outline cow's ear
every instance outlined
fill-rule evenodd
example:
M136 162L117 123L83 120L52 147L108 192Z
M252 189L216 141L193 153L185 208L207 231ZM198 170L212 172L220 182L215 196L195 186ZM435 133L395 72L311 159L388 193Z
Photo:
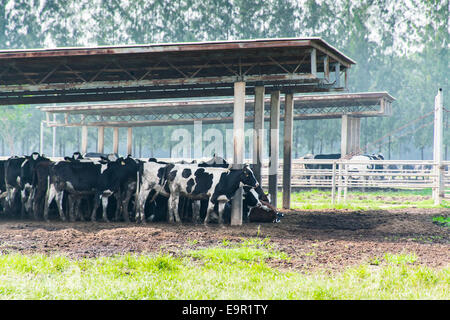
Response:
M104 157L105 156L100 155L101 160L106 161L108 162L108 158Z
M70 157L66 156L65 155L64 160L68 161L72 160Z

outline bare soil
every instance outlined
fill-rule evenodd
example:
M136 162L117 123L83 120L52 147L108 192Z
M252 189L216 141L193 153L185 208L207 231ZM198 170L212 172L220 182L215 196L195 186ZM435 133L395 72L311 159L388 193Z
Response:
M179 224L159 223L137 224L133 223L73 222L20 220L0 219L0 253L20 252L26 254L40 253L53 254L63 254L72 258L107 256L130 253L167 253L175 255L181 255L190 249L197 249L220 245L224 239L234 243L250 238L270 238L270 243L275 249L287 253L291 259L268 261L272 265L282 270L309 271L320 269L339 271L346 267L383 259L385 253L398 254L415 254L417 258L416 264L437 268L448 267L450 260L450 229L432 222L434 216L450 216L450 208L428 209L411 208L404 209L370 211L322 210L318 211L306 210L295 210L283 211L285 216L280 223L247 223L240 227L222 227L212 224L208 227L187 223Z

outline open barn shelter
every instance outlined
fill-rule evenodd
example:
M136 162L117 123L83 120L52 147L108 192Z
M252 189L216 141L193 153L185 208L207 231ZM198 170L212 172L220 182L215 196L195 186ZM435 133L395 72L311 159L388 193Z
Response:
M290 194L290 174L293 126L293 117L302 117L301 108L294 108L294 93L308 94L316 92L342 91L346 90L350 66L356 63L320 38L309 38L270 39L141 45L106 47L11 50L0 51L0 105L31 104L63 104L125 101L162 99L169 100L205 97L233 97L226 108L229 113L228 117L220 116L221 120L233 121L233 166L238 167L243 163L244 147L244 123L248 116L253 117L255 131L254 144L254 155L256 172L261 170L263 138L261 133L267 116L270 122L269 157L273 167L278 168L278 134L282 96L284 95L283 111L284 129L284 176L283 191ZM238 189L233 205L231 224L239 226L242 222L242 189ZM350 116L346 113L341 115L346 124L345 130L357 130L359 116ZM269 172L269 193L276 194L276 173ZM254 95L252 115L246 115L246 98L250 95ZM123 120L121 125L131 128L140 122L128 113L129 120ZM86 111L80 124L86 137L89 115ZM209 113L208 104L196 106L205 113ZM154 107L154 113L162 115L167 109ZM105 125L93 124L101 129L107 126L119 127L107 121ZM320 97L316 95L315 109L320 111ZM166 118L161 121L173 123L182 120ZM156 119L147 119L148 125L159 123ZM380 104L386 108L386 99L382 98ZM205 121L206 116L196 119ZM66 113L67 125L70 116ZM266 101L266 95L271 97Z

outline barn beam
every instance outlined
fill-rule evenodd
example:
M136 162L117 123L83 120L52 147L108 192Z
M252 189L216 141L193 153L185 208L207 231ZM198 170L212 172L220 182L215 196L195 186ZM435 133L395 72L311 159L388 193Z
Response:
M237 169L241 169L244 161L244 149L245 145L244 143L245 105L245 82L234 82L234 98L233 121L233 168ZM232 201L231 222L231 226L242 225L243 199L243 188L239 187L234 196Z

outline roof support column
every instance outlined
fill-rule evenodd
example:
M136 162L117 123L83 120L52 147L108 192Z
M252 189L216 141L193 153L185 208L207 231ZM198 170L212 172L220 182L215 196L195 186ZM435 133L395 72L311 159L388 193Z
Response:
M132 155L132 127L129 127L127 130L127 155Z
M253 170L256 178L260 185L262 184L261 178L261 174L263 155L264 126L264 98L265 90L264 86L256 86L255 89L254 115L254 127L253 150Z
M284 122L284 139L283 172L283 209L290 209L291 191L291 176L292 154L293 127L293 112L294 102L292 92L285 95Z
M118 154L119 146L119 127L114 127L113 134L113 153L114 153Z
M359 153L360 149L360 118L354 117L347 115L342 115L341 134L341 158L347 155Z
M269 156L269 193L271 197L271 201L273 206L277 207L277 189L278 167L279 145L279 128L280 106L280 91L272 91L271 95L270 108L270 133Z
M311 73L312 75L317 76L317 55L316 50L314 47L311 52Z
M82 126L81 131L81 152L84 156L85 153L87 153L88 135L88 127L86 126Z
M241 169L244 161L244 151L245 143L244 145L245 103L245 82L234 82L234 98L233 121L233 163L232 167L235 169ZM243 188L239 187L233 198L231 212L231 225L242 225L243 201Z
M104 127L102 126L97 128L98 132L97 139L97 152L100 153L104 153Z

